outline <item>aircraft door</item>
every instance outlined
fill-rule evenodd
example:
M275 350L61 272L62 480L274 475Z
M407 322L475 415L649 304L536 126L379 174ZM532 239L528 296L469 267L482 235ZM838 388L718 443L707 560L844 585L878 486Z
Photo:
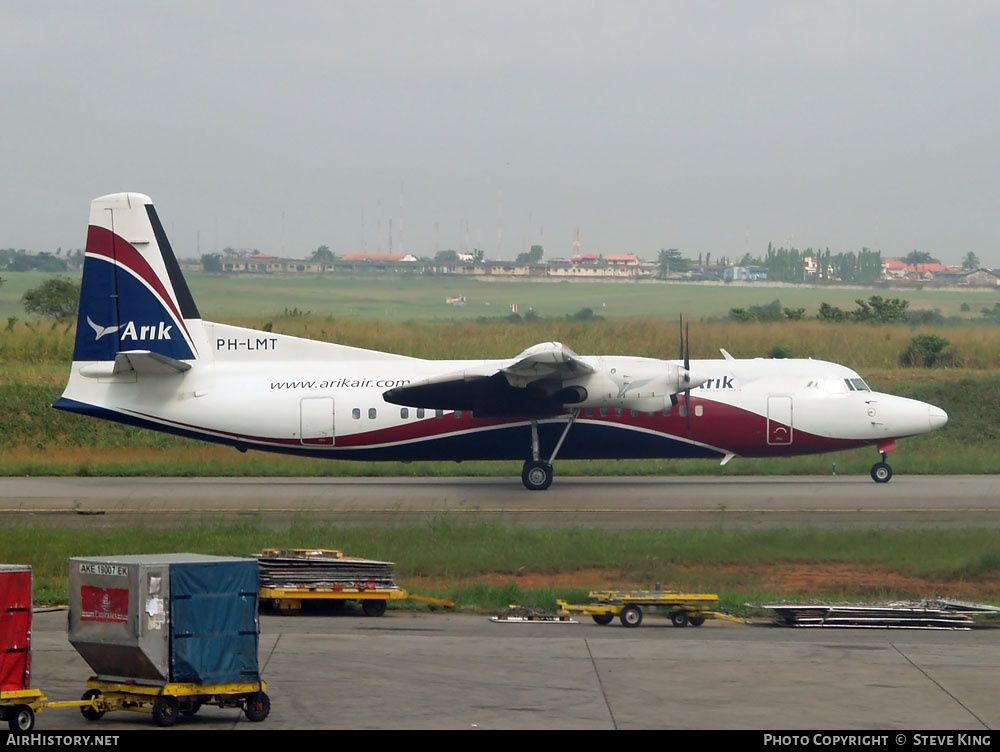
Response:
M793 437L792 396L769 396L767 408L768 412L767 419L767 444L772 445L791 445Z
M331 446L335 445L334 420L334 398L325 397L323 398L303 398L300 403L300 440L302 445L319 446Z

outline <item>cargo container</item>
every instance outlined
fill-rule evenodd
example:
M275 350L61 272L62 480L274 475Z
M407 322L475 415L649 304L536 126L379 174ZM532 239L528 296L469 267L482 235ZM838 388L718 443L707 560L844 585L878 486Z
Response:
M0 720L7 720L11 731L29 731L34 727L35 713L40 710L46 698L40 691L30 689L30 647L32 612L32 571L30 566L20 565L0 564Z
M255 560L188 554L161 554L132 556L77 557L69 560L69 641L102 680L153 683L182 682L205 684L259 681L258 652L258 568Z
M27 689L30 684L30 643L32 608L32 571L31 566L0 564L0 647L0 691L17 691Z

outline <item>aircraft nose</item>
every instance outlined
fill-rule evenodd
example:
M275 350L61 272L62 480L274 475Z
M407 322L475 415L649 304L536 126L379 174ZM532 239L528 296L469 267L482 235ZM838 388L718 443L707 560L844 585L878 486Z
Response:
M948 420L948 416L946 412L934 406L930 405L928 407L928 412L929 422L931 430L935 430L944 426Z

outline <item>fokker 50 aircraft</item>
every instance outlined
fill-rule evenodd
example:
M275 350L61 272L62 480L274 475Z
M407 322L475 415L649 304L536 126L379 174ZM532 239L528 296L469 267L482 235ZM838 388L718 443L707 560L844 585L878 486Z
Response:
M340 459L379 460L524 459L522 479L527 489L542 490L551 485L555 458L716 458L786 456L873 446L882 456L870 471L875 482L888 482L893 472L884 459L899 438L926 433L946 424L946 412L926 403L871 391L857 373L841 365L815 360L735 359L723 350L724 359L690 361L683 352L677 361L618 356L580 356L559 342L540 343L507 360L431 361L208 322L201 318L149 197L121 192L92 201L72 372L57 408L236 447Z

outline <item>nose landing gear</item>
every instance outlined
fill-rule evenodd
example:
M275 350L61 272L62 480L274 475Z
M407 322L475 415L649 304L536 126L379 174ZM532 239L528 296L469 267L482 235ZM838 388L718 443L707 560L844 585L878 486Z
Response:
M890 465L885 462L886 458L886 452L881 453L882 460L872 466L870 473L872 479L877 483L887 483L893 477L893 471Z

